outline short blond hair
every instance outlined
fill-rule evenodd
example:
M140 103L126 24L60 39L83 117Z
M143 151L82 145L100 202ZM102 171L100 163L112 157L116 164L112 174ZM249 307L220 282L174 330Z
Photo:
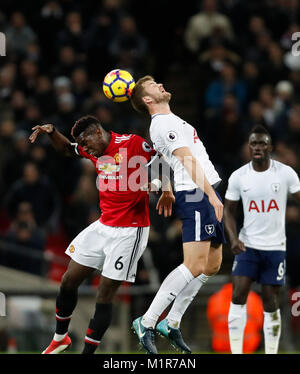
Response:
M147 113L148 115L148 109L146 105L143 100L143 96L145 95L144 87L143 84L148 81L150 80L154 81L153 77L149 75L146 75L138 80L135 85L132 91L130 99L132 105L135 110L142 113Z

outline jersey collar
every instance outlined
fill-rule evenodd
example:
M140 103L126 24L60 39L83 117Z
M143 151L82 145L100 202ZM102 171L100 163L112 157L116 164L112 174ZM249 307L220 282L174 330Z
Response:
M110 152L113 147L115 143L115 139L117 135L117 134L110 130L109 132L111 135L110 143L108 144L107 148L103 151L103 155L106 154L110 153Z

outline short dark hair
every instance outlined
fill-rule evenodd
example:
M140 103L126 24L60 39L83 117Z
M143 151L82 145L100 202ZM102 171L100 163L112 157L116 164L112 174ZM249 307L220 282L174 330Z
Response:
M255 125L254 126L251 130L249 136L249 138L252 134L256 133L254 134L263 134L267 135L270 139L271 141L271 136L269 132L263 125L259 124Z
M130 98L131 103L134 109L139 112L148 114L148 110L147 107L142 98L144 94L144 88L143 84L148 81L150 80L154 81L153 77L149 75L146 75L138 80L132 90Z
M86 115L77 120L71 130L71 134L74 139L75 139L83 132L87 129L92 126L101 127L101 124L99 120L95 117L90 115Z

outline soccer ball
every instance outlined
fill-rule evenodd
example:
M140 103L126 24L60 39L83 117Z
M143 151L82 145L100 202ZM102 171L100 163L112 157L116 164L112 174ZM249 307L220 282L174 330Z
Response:
M103 91L106 97L111 100L115 102L122 102L126 101L130 98L132 90L135 85L135 82L132 76L128 71L116 69L108 73L105 77L103 83Z

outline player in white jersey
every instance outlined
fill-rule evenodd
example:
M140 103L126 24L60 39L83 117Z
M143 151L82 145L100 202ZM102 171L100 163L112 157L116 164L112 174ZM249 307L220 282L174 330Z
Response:
M183 315L202 285L212 276L218 272L222 259L222 245L225 241L223 219L223 205L220 197L214 188L220 181L219 176L209 158L206 150L193 127L171 112L169 104L172 95L165 90L162 84L157 84L151 76L145 76L137 82L132 92L131 102L135 110L151 114L150 136L156 151L160 153L174 171L174 180L177 211L182 219L183 263L173 270L165 279L146 313L133 322L133 328L137 334L142 345L148 353L157 353L154 340L154 330L170 340L171 344L185 353L191 353L190 348L184 343L179 327ZM173 305L166 318L156 325L159 318L164 311L174 300Z
M286 250L285 217L287 198L289 192L300 204L300 183L296 172L290 167L270 158L272 148L270 135L263 126L256 126L252 131L249 137L249 144L251 161L234 172L230 176L225 197L225 208L224 212L226 232L230 241L232 251L235 255L232 271L233 279L233 292L228 319L230 344L232 353L243 353L243 334L247 319L246 303L252 282L255 281L261 284L264 309L264 327L265 353L277 354L281 330L281 321L279 305L280 286L285 282L285 256ZM238 202L241 198L243 205L244 219L243 226L238 235L235 218Z

